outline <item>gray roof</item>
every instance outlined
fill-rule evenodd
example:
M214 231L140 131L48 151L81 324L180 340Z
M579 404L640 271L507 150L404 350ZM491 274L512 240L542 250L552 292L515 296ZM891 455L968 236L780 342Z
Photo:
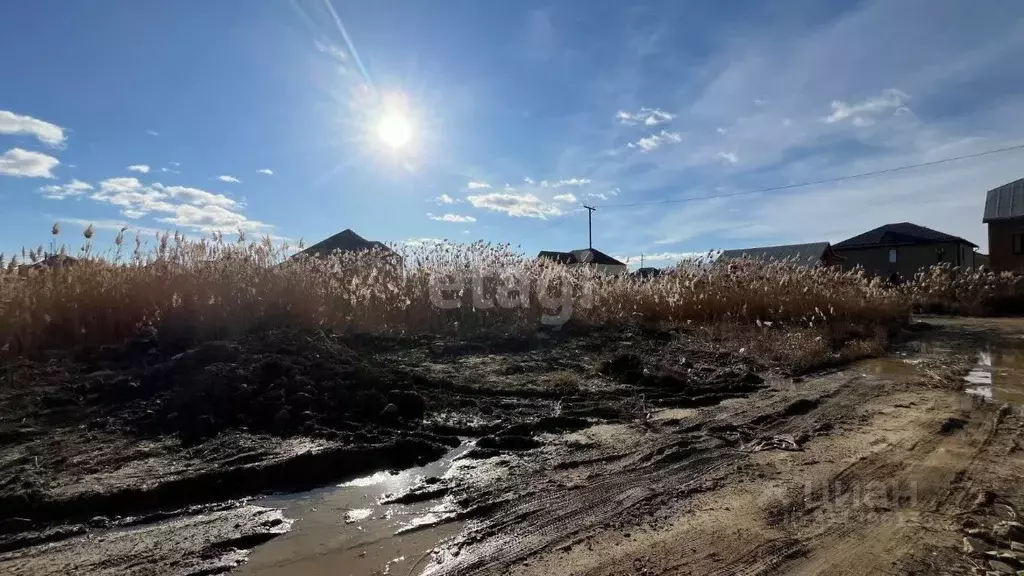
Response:
M984 210L983 223L995 220L1024 217L1024 178L1008 183L988 191Z
M819 264L830 246L828 242L811 243L728 250L723 251L719 257L719 261L744 258L765 261L783 261L802 266L812 267Z

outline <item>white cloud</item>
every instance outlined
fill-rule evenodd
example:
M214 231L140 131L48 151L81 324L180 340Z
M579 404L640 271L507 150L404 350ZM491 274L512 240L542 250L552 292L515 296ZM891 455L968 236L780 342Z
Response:
M562 209L555 205L547 203L532 194L517 194L494 192L466 198L474 207L493 211L502 212L514 217L545 218L563 214Z
M179 186L166 186L160 183L155 183L149 186L142 184L138 179L131 177L110 178L101 182L99 191L91 195L91 199L120 207L123 217L137 219L154 212L174 214L174 220L162 219L164 221L205 230L213 229L209 222L198 218L195 211L183 210L187 205L202 210L209 210L215 219L222 221L242 222L247 220L245 216L231 211L240 207L239 203L226 196L195 188ZM234 231L238 226L233 225L218 229L224 231ZM183 224L190 221L196 221L194 225ZM261 224L254 228L266 227ZM185 202L179 204L173 201Z
M62 199L81 195L88 191L93 189L93 186L85 182L74 179L70 183L59 185L51 185L45 186L39 189L45 198L52 199Z
M188 204L174 206L171 212L175 215L156 219L159 221L183 227L196 229L205 232L234 232L240 230L246 232L263 232L273 227L265 223L248 219L243 215L217 205L196 206Z
M733 152L719 152L717 155L720 159L727 163L732 164L738 164L739 160L738 156Z
M145 174L150 172L150 166L142 164L135 165L127 166L127 170L141 173Z
M580 187L585 185L591 183L591 179L572 178L570 179L564 179L550 184L552 187L557 188L565 186L571 186Z
M0 134L11 135L29 135L50 146L57 147L63 145L65 141L64 129L54 124L28 116L16 114L10 111L0 110Z
M826 123L833 123L852 118L853 124L857 126L866 126L875 122L872 117L888 111L906 109L906 103L910 98L907 94L897 89L891 88L883 91L880 95L852 105L842 101L837 100L830 103L834 112L825 118Z
M722 127L718 127L716 130L719 134L723 134L727 133L727 129Z
M557 202L574 203L578 201L576 196L570 193L564 193L566 194L561 194L553 196L553 200Z
M159 132L156 131L151 129L147 129L146 132L148 135L156 137L157 136L159 136Z
M60 163L56 158L37 152L24 150L20 148L14 148L0 155L0 175L19 177L52 178L56 177L50 172Z
M263 169L258 170L258 173L266 175L272 175L275 173L270 169L265 168Z
M201 206L208 205L218 206L226 208L234 208L239 205L236 201L224 195L210 192L195 188L179 186L165 186L159 183L154 183L152 188L168 195L172 198L183 200L188 203Z
M176 167L180 167L180 163L178 162L168 162L169 165Z
M663 144L673 144L681 142L681 135L677 132L670 132L663 130L658 134L653 134L647 137L641 139L634 143L629 143L628 148L639 148L646 152L656 149Z
M616 118L623 124L632 125L640 123L649 126L653 126L668 122L674 119L675 115L656 108L648 108L644 107L637 112L632 112L620 111L616 114Z
M490 189L491 187L490 185L484 182L480 181L469 181L466 187L470 190L486 189Z
M160 190L144 186L138 179L131 177L119 177L105 180L100 183L100 190L91 195L91 199L101 202L111 204L120 208L123 216L130 218L139 218L151 212L171 212L175 209L171 203L167 202L168 194Z
M426 237L421 238L413 238L402 241L400 243L406 246L414 247L423 246L429 246L446 243L444 239Z
M439 204L452 204L456 202L456 200L447 194L442 194L433 200Z
M217 179L223 182L228 183L241 183L241 180L235 177L228 175L220 175Z
M645 267L650 266L661 266L674 265L684 261L688 261L706 258L709 256L709 252L662 252L658 253L645 253L632 256L616 256L616 259L639 267L642 262Z
M535 181L531 178L527 176L527 177L524 178L524 183L531 185L535 184Z
M439 216L427 212L427 217L433 220L456 223L471 223L476 221L476 217L448 213Z

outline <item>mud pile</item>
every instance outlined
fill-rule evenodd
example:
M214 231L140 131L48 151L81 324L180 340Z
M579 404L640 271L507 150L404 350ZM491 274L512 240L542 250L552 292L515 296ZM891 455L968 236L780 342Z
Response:
M399 370L389 368L371 354L352 350L339 335L325 330L277 330L248 335L235 340L210 342L165 358L156 339L150 340L150 349L140 354L146 343L134 343L108 356L106 369L87 375L78 385L92 403L111 406L136 403L134 422L143 433L177 434L187 441L201 441L229 428L287 436L299 433L314 434L325 429L356 432L372 425L401 426L414 423L423 418L427 405L422 395L414 390L413 377Z

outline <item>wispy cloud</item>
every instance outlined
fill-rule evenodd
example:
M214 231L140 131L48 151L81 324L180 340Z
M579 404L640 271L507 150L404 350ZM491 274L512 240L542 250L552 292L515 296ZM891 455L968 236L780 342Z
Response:
M241 180L233 176L229 175L221 175L216 178L220 181L227 183L241 183Z
M150 166L142 164L135 165L127 166L127 170L141 173L145 174L150 172Z
M862 102L851 104L838 100L833 101L831 105L833 112L825 118L826 123L834 123L849 119L857 126L866 126L872 124L876 116L886 112L906 108L906 103L910 98L907 94L897 89L891 88L883 91L879 96L866 99Z
M266 175L273 175L274 173L271 169L265 168L263 169L258 170L258 173Z
M557 202L574 203L578 201L577 197L570 193L564 193L566 194L561 194L553 196L553 200Z
M439 204L452 204L457 201L452 197L447 194L442 194L433 200Z
M544 201L532 194L518 194L503 192L494 192L485 194L468 196L467 200L476 208L505 213L510 216L546 219L563 213L562 209L556 205Z
M0 156L0 175L19 177L46 178L54 178L52 171L60 162L55 158L38 152L30 151L19 148L12 148Z
M469 223L476 222L476 218L471 216L448 213L441 215L435 215L427 212L427 217L432 220L456 223Z
M527 177L524 178L524 183L526 183L528 185L534 185L535 183L535 181L531 178L527 176Z
M660 133L651 135L626 145L630 148L639 148L644 151L650 151L658 148L664 144L676 144L681 142L682 138L678 132L669 132L663 129Z
M738 156L733 152L719 152L717 155L720 159L729 164L738 164L739 160Z
M591 183L591 179L579 178L571 178L569 179L565 179L550 183L550 186L554 188L558 188L566 186L581 187ZM548 181L544 181L546 185Z
M466 187L470 190L489 189L492 187L488 183L480 181L469 181Z
M654 126L672 121L676 116L660 109L643 107L638 112L618 111L616 117L622 124L633 125L641 123L647 126Z
M156 131L151 129L147 129L146 131L146 135L147 134L155 137L160 135L159 132Z
M93 190L93 186L85 182L75 179L69 183L60 185L50 185L42 187L39 190L45 198L58 200L81 195L88 191Z
M175 162L171 161L173 162L168 162L168 165L176 167L180 167L180 163L179 162Z
M5 110L0 110L0 134L11 135L26 135L33 136L41 142L53 147L59 147L65 143L64 129L52 123L29 116L16 114Z

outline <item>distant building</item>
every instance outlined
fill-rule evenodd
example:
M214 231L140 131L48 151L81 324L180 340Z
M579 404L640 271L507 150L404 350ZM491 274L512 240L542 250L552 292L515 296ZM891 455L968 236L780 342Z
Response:
M994 271L1011 271L1024 272L1024 179L1020 179L991 190L987 192L983 221L988 227L988 245L990 265Z
M567 252L549 251L541 251L538 255L538 259L545 259L569 266L589 266L603 273L611 275L627 273L628 268L626 264L596 249L581 249Z
M973 249L978 247L966 239L907 222L901 222L882 226L832 245L833 250L844 259L843 267L861 266L868 274L895 279L899 278L910 279L921 269L945 262L955 266L974 268Z
M631 273L631 276L638 278L646 278L657 277L663 274L663 270L655 267L642 267Z
M365 239L350 229L345 230L315 244L298 253L294 257L322 257L338 252L344 253L376 250L383 254L401 260L400 256L384 244L378 241L373 241Z
M722 251L718 258L719 263L737 259L752 259L766 262L771 261L784 262L805 267L828 266L837 264L843 259L832 248L828 242L809 243L728 250Z

